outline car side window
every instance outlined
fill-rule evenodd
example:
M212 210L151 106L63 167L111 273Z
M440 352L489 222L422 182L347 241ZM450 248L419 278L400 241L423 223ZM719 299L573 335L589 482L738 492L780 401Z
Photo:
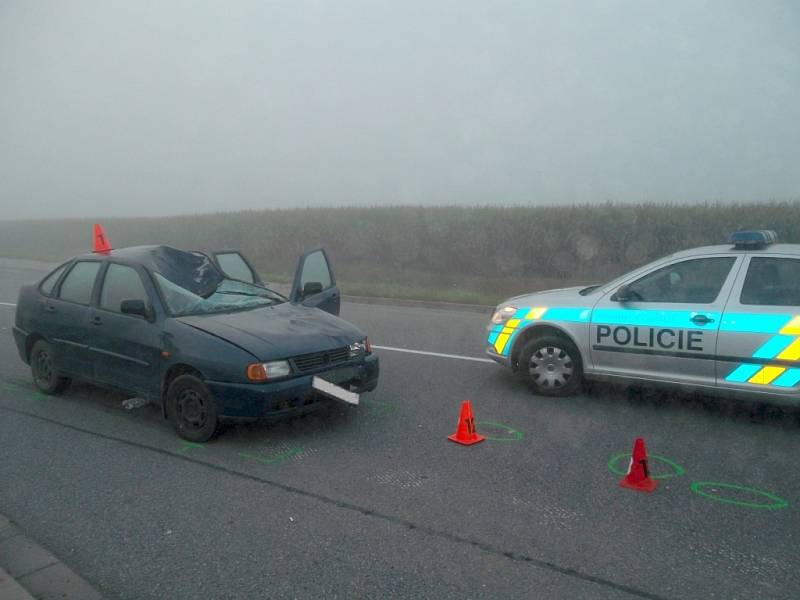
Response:
M687 260L663 267L644 276L628 286L628 293L633 301L644 302L708 304L716 300L735 262L735 257L711 257Z
M66 264L59 267L50 273L42 282L39 287L41 293L48 296L52 295L53 289L60 276L64 271L69 264Z
M303 289L308 282L316 282L321 283L323 290L330 288L332 285L330 269L324 254L321 250L313 252L306 257L301 275L301 289Z
M60 299L86 305L90 304L94 283L101 264L100 262L80 261L82 262L76 262L61 284L59 294Z
M749 305L800 306L800 259L769 257L751 257L747 273L740 296L740 304Z
M111 263L106 272L102 288L100 304L101 308L112 311L120 312L120 307L123 300L142 300L147 304L149 299L138 272L133 268L127 266Z
M215 255L218 262L223 271L228 277L250 283L254 283L255 279L254 274L239 253L233 252L228 253L219 253Z

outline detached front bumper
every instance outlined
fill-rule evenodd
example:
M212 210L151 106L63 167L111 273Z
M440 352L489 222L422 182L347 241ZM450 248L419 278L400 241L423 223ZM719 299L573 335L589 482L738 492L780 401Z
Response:
M312 388L312 377L317 376L356 393L362 393L373 390L377 387L379 375L379 361L376 355L368 355L361 363L332 369L277 382L260 384L242 384L211 381L205 382L215 399L217 406L218 416L223 419L236 420L274 419L304 414L320 408L323 404L323 397Z

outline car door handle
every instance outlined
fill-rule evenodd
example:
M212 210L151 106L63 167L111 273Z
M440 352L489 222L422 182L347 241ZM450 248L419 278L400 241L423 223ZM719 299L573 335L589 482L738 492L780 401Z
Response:
M95 316L90 319L90 323L94 325L102 325L102 321L101 317L97 316Z
M702 314L698 314L690 318L692 322L698 325L703 325L714 322L714 319Z

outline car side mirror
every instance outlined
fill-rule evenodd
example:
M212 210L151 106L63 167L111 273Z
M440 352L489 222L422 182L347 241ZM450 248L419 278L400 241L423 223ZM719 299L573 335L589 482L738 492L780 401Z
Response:
M149 320L151 317L151 313L144 301L140 299L129 299L121 301L120 310L124 315L125 314L137 315Z
M617 290L611 298L611 300L623 303L628 302L631 298L631 297L628 285L621 285Z
M322 283L318 282L308 282L304 285L302 294L303 298L307 298L314 295L321 293L323 289Z

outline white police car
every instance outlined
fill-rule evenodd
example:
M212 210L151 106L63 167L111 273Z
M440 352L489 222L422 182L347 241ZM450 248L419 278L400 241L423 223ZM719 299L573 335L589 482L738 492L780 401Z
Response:
M670 255L602 285L545 291L511 298L498 306L488 326L487 355L527 377L535 393L559 397L575 392L583 378L662 383L763 395L777 399L800 400L800 244L777 244L773 231L740 231L732 234L728 245L698 248Z

